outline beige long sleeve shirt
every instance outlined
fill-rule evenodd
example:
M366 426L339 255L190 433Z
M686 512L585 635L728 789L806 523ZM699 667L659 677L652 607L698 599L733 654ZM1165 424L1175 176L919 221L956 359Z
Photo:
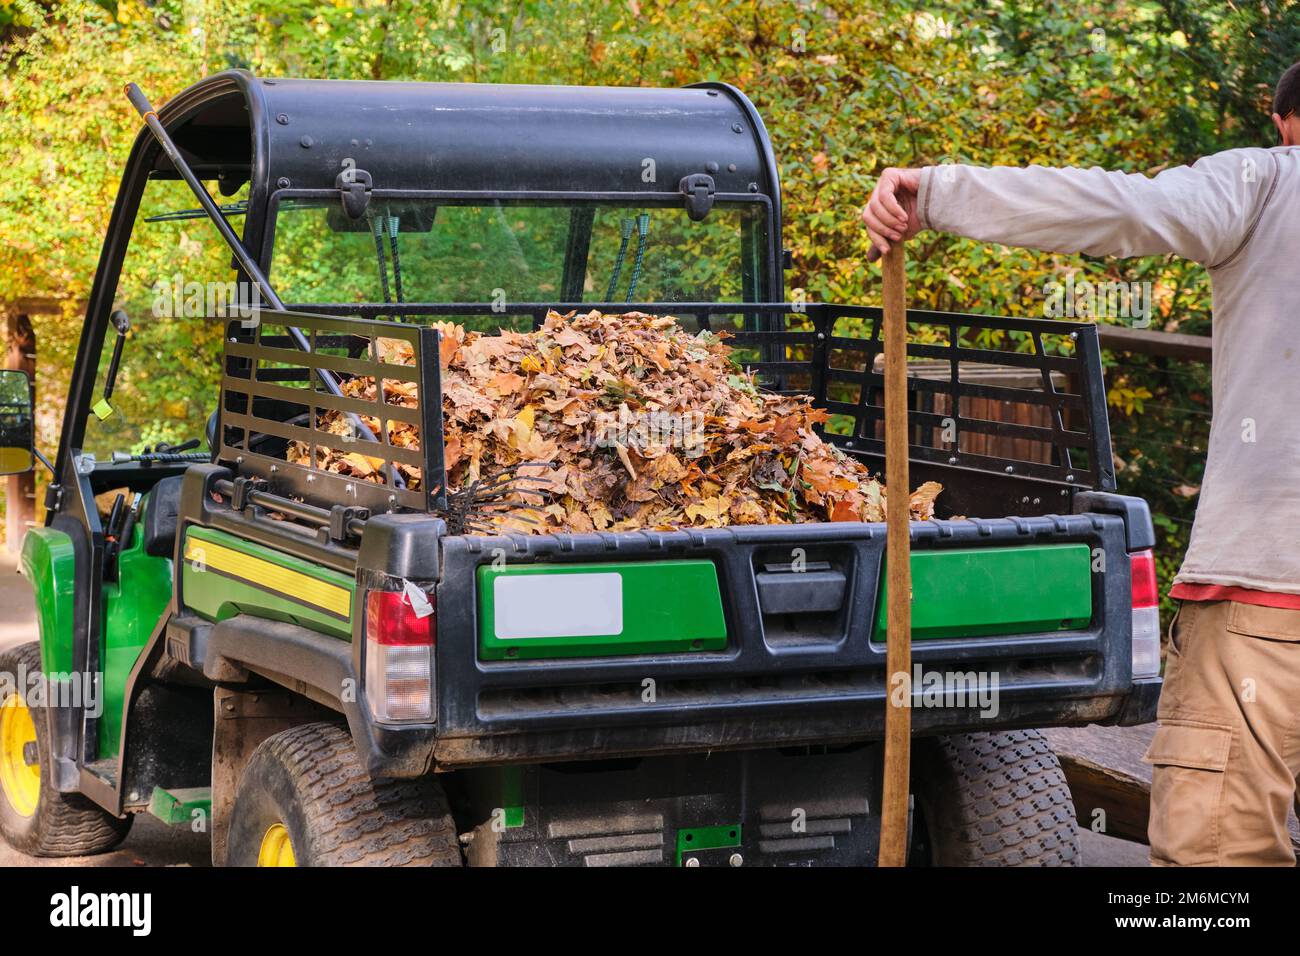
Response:
M1207 462L1189 548L1175 583L1215 584L1300 595L1300 247L1300 147L1232 149L1150 177L1088 168L940 166L923 171L918 198L922 226L984 241L1060 252L1123 257L1173 253L1203 264L1210 273L1213 290L1213 412Z

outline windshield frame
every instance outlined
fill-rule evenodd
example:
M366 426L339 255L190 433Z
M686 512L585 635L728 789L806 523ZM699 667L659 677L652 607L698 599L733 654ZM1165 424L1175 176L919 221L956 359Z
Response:
M370 191L371 201L423 201L466 204L502 201L525 203L529 201L558 205L577 202L626 204L665 208L682 208L683 196L660 191L648 192L530 191L402 190L377 188ZM766 238L763 247L763 275L756 278L753 302L775 302L784 300L783 272L781 268L775 210L770 196L759 193L720 193L713 195L715 203L761 205ZM281 202L289 200L317 200L340 202L338 189L279 189L269 197L259 260L264 272L274 281L272 268ZM391 313L394 305L380 302L352 303L330 302L289 302L286 298L287 307L301 312L328 305L330 312L347 307L348 314ZM454 305L487 305L487 302L452 303L421 301L402 302L403 314L435 316ZM593 301L584 305L606 304Z

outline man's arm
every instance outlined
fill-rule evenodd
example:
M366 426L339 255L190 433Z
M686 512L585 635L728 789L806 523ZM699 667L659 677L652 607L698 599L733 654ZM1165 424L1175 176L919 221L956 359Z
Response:
M1151 177L1092 168L1002 167L985 168L955 164L908 170L886 170L863 213L874 244L886 251L890 240L908 239L923 227L984 241L1068 253L1125 257L1173 253L1209 266L1225 265L1245 243L1276 175L1274 159L1266 149L1242 149L1223 152Z

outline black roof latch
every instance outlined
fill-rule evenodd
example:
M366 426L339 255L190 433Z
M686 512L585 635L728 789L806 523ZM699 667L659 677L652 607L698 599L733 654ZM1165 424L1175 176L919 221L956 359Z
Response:
M343 209L348 217L353 220L359 220L364 216L370 200L370 194L373 184L371 176L366 170L349 166L336 176L335 188L340 191Z
M697 173L684 176L679 183L679 189L686 199L685 203L689 218L694 221L703 220L712 208L714 201L715 186L713 178L709 174Z

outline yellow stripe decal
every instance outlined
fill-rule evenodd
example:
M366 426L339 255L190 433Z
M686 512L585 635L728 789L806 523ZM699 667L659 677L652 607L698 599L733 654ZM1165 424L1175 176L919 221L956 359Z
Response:
M290 599L317 607L344 618L350 618L352 594L349 590L273 563L206 540L187 538L184 558L188 561L198 561L208 568L282 594Z

